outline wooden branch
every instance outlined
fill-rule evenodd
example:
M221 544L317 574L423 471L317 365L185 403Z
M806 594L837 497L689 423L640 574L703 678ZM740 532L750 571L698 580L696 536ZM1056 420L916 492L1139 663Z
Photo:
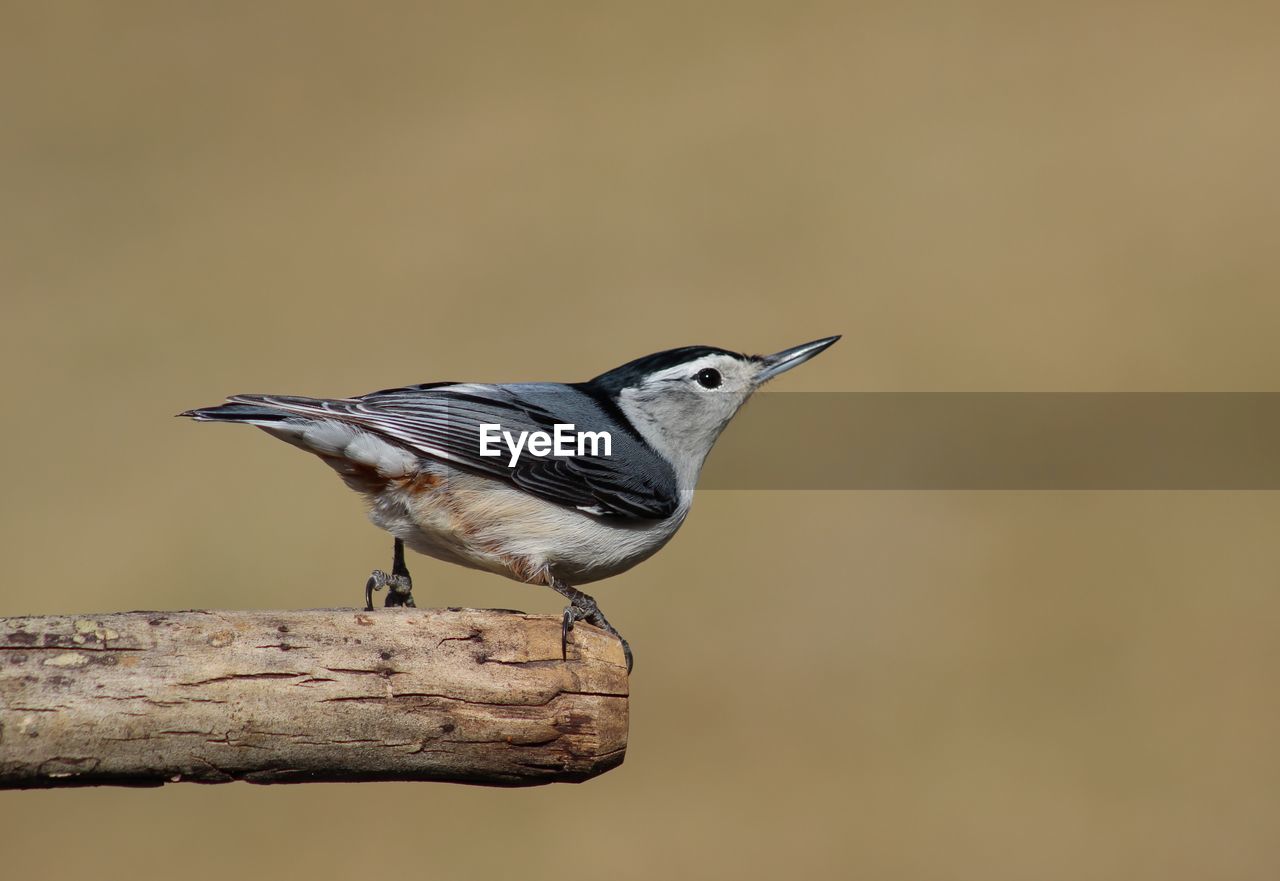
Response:
M628 726L628 679L619 641L581 622L574 627L567 661L561 658L560 619L496 610L382 609L369 613L350 610L141 612L63 617L0 618L0 789L101 784L156 785L169 781L274 783L316 781L435 780L497 785L527 785L588 779L623 762Z

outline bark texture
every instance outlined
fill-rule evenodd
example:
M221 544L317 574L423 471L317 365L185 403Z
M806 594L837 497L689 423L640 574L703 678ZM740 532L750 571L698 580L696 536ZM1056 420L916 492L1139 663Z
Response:
M567 661L561 658L560 619L496 610L382 609L371 613L351 610L139 612L97 615L0 618L0 789L100 784L151 785L177 781L266 783L317 781L433 780L498 785L528 785L588 779L623 762L628 728L628 680L619 641L580 622L571 635Z

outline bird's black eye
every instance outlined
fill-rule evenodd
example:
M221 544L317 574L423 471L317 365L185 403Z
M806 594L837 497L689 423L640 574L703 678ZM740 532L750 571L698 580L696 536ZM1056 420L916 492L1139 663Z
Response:
M696 375L696 379L699 384L705 388L712 389L719 387L722 381L721 374L717 370L710 368L704 368Z

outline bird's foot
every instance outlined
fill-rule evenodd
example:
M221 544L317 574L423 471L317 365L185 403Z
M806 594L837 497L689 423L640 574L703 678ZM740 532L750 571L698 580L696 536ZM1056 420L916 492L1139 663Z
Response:
M585 621L618 638L622 645L628 674L632 671L633 657L629 644L601 613L594 599L580 592L573 597L570 604L564 611L562 621L562 657L567 659L567 643L576 621Z
M408 607L416 607L412 595L412 580L408 573L400 574L389 574L381 570L374 570L368 580L365 587L366 601L366 611L374 611L373 592L386 588L388 592L384 603L385 607L403 606Z

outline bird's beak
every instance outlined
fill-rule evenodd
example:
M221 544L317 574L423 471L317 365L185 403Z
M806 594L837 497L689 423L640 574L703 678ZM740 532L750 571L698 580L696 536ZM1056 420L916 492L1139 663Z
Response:
M759 385L805 362L823 351L841 338L837 335L796 346L758 359L763 369L755 376L755 383Z

